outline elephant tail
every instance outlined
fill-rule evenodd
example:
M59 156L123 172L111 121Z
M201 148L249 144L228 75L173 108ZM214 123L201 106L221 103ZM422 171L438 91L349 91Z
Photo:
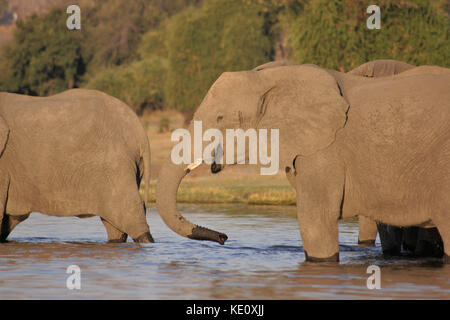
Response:
M147 205L149 196L150 180L151 176L150 169L151 163L150 146L148 138L147 138L145 143L144 144L144 148L142 158L143 156L144 170L143 176L144 184L144 201L145 205Z

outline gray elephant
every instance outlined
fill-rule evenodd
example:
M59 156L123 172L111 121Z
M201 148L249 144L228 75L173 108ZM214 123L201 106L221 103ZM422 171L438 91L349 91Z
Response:
M377 234L379 234L383 253L386 257L393 256L397 256L401 254L402 248L407 251L421 257L441 257L443 254L443 243L437 228L401 227L390 226L382 223L380 223L363 216L359 216L359 223L358 245L363 247L370 246L374 246ZM408 70L415 68L415 66L399 61L388 59L383 59L365 63L347 73L365 77L384 77L396 75ZM255 71L259 71L270 68L284 66L299 65L293 62L284 60L266 63L253 69ZM291 185L295 188L295 180L288 175Z
M418 67L390 77L365 77L328 70L311 65L284 65L258 71L226 72L213 84L194 116L193 121L202 121L204 129L215 128L224 133L226 129L249 128L279 129L279 163L293 181L297 191L297 213L306 259L312 261L339 261L338 232L338 219L356 215L363 216L372 220L395 226L408 226L437 227L442 238L446 262L450 253L450 225L449 216L450 168L448 160L450 152L450 94L448 87L450 71L445 68L428 66ZM222 244L228 239L225 234L194 225L182 217L176 206L176 198L178 187L184 176L193 169L195 165L175 164L169 159L161 170L157 186L157 207L164 221L173 231L192 239L217 241ZM217 172L224 168L225 164L213 163L210 170ZM227 148L224 144L222 158L226 158ZM193 133L193 123L188 129Z
M444 254L442 239L437 228L401 227L390 226L382 223L377 223L365 217L361 217L359 235L359 239L366 239L365 241L374 243L377 231L379 235L383 253L386 256L397 256L401 254L402 248L407 251L419 257L440 257ZM350 74L367 77L383 77L395 75L415 68L415 66L399 61L386 59L388 60L377 60L366 63L348 72Z
M76 216L81 218L99 216L106 229L109 242L125 242L128 235L136 242L153 242L145 215L145 205L139 194L139 183L144 179L147 196L150 176L150 148L147 136L138 118L129 107L117 99L97 91L74 89L49 97L34 97L0 92L0 217L1 225L0 240L5 241L15 226L28 217L31 212L39 212L54 216Z

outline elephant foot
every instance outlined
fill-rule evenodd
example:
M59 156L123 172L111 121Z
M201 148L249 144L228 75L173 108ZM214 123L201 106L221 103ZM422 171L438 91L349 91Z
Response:
M153 238L150 233L151 232L147 232L143 234L135 239L132 239L137 243L153 243L155 242Z
M108 243L125 243L127 240L127 236L128 238L127 234L122 234L120 238L116 239L108 239Z
M339 252L338 252L331 256L326 258L318 258L309 256L307 252L305 250L305 253L306 261L311 262L339 262Z
M358 246L361 247L374 247L375 245L375 240L361 240L363 241L358 240Z

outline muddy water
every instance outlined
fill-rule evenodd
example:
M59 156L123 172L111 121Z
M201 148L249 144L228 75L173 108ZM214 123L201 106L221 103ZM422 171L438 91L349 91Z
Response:
M156 244L138 246L130 242L126 244L105 244L106 234L98 218L85 219L48 217L37 213L18 226L11 236L10 243L0 245L0 299L239 299L424 299L450 299L450 266L441 264L437 259L415 259L404 257L394 260L383 259L379 242L375 248L360 248L356 247L357 235L357 224L353 221L340 222L340 240L341 260L339 264L320 264L306 263L295 216L295 208L227 205L204 206L183 205L182 209L186 217L199 224L211 227L228 234L229 240L224 247L214 243L187 240L177 235L165 226L154 208L149 209L148 219ZM69 265L78 265L81 270L81 290L67 290L66 285L67 275L66 270ZM378 265L381 271L381 289L367 289L368 265Z

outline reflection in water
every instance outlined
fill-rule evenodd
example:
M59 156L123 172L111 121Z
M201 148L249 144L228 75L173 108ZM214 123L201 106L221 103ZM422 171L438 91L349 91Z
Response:
M154 209L149 210L148 218L152 233L157 242L153 244L137 245L131 242L124 244L107 244L103 226L98 218L87 219L50 217L34 214L15 229L8 244L0 244L0 299L69 299L74 298L93 299L349 299L390 298L397 299L420 298L450 299L450 266L444 265L437 259L413 259L406 257L393 260L383 259L379 242L375 248L357 248L357 222L345 221L340 223L340 240L341 260L340 264L326 263L317 264L305 262L294 208L288 207L229 205L183 205L182 209L186 216L194 222L227 233L230 239L224 247L212 242L202 242L185 239L175 234L166 227ZM74 264L81 267L81 290L70 290L66 289L67 267ZM369 275L365 271L372 263L381 267L381 290L369 290L365 284Z

